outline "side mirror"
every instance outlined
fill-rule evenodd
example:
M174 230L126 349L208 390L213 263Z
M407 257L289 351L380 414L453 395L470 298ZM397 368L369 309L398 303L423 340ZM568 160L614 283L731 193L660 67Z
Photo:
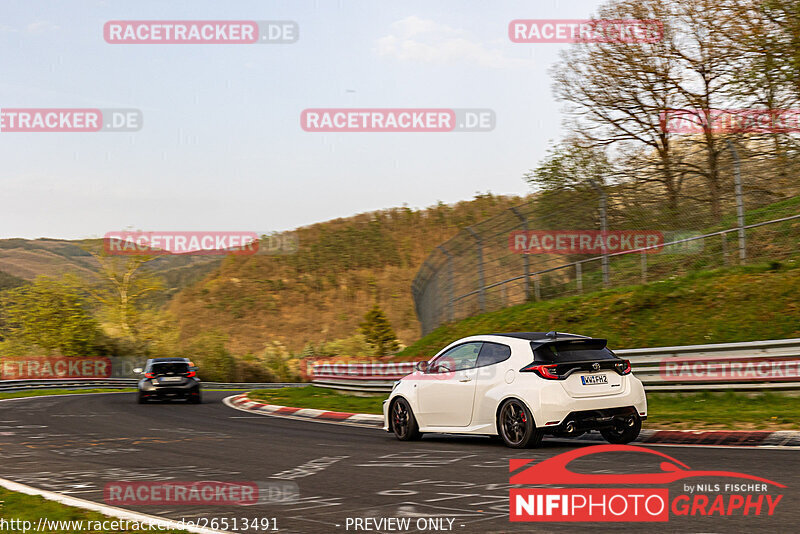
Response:
M141 369L143 368L134 368L133 371L134 374L141 374L143 370Z
M429 364L429 362L427 361L421 361L416 364L416 369L421 372L427 372Z

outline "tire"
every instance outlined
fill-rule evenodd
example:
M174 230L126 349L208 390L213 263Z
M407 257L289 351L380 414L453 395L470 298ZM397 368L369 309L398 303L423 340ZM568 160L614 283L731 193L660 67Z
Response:
M505 445L511 448L533 448L540 447L544 432L536 428L534 419L530 411L524 403L517 399L508 399L501 407L498 416L497 424L498 428L498 433Z
M606 429L600 431L604 439L610 443L615 444L626 444L635 440L638 436L641 430L642 422L638 414L635 414L633 424L618 428Z
M198 391L196 395L190 395L187 399L188 402L192 404L201 404L202 402L202 394Z
M405 441L412 441L420 439L422 434L420 433L417 421L407 401L403 398L399 398L392 403L390 413L393 431L398 440Z
M137 394L137 403L140 404L145 404L147 403L147 399L140 390Z

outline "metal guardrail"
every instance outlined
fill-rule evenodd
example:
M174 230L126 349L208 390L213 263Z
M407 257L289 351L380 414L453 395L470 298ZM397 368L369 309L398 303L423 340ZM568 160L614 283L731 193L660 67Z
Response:
M385 364L318 364L313 366L313 384L334 389L377 393L391 391L394 382L401 377L413 372L416 362L396 362Z
M800 338L749 342L617 350L616 354L631 361L633 370L649 391L745 390L786 389L800 389Z
M108 378L106 379L27 379L3 380L0 381L0 391L19 391L35 389L70 389L93 388L128 388L135 387L139 379L129 378Z
M140 378L107 378L105 379L72 379L0 380L0 391L21 391L37 389L72 389L103 388L114 389L135 388ZM235 383L201 382L204 389L229 389L233 390L258 389L264 389L280 387L293 387L307 385L303 383Z
M615 354L630 360L635 373L648 391L765 390L800 389L800 338L778 340L617 350ZM314 366L313 384L326 388L372 393L390 392L394 382L413 371L416 362L399 362L387 364L323 364ZM137 386L138 378L113 378L91 379L34 379L0 380L0 391L21 391L33 389L131 388ZM202 382L205 389L258 389L302 386L306 383L236 383Z
M775 390L800 389L800 338L749 342L615 350L616 355L630 360L634 373L643 383L647 391ZM314 384L323 387L345 390L374 393L390 392L394 382L412 371L396 368L397 364L376 364L336 365L324 364L315 366ZM394 373L382 372L386 369L398 370ZM325 372L317 375L317 368ZM413 367L414 361L407 364Z

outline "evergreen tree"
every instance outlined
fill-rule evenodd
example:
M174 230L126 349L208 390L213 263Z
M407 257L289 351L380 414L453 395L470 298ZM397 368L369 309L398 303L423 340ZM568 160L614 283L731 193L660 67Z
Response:
M361 332L374 351L376 356L381 357L399 350L399 344L394 331L386 316L377 303L365 316L364 320L360 325Z

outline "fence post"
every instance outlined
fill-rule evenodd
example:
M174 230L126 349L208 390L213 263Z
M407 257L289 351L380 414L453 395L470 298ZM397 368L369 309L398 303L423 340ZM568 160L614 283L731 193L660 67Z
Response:
M447 257L448 269L448 287L447 291L448 295L448 322L453 322L454 318L453 301L454 278L453 263L453 257L445 247L443 244L437 247Z
M579 294L583 293L582 266L582 262L575 262L577 290Z
M642 284L647 284L647 260L646 251L641 251L641 276Z
M723 265L727 265L728 263L727 239L727 232L723 232L721 235L722 242L721 243L723 259Z
M591 185L599 193L599 203L601 228L603 239L602 270L604 287L609 287L609 266L608 253L606 245L607 235L607 199L606 194L602 187L593 179L589 179Z
M524 290L526 302L530 300L530 285L529 254L523 254L524 278ZM528 228L528 222L526 216L518 211L517 207L511 207L510 210L519 218L522 223L523 230L527 232Z
M727 146L732 152L735 162L734 174L735 184L735 190L737 209L737 216L739 247L739 254L740 262L744 263L746 259L746 246L745 223L741 175L741 167L738 152L733 144L730 140L726 139Z
M534 275L534 296L536 301L540 301L541 299L540 286L539 274L538 273Z
M466 229L473 237L476 241L476 250L478 262L479 286L479 304L481 312L486 312L485 291L485 284L482 247L482 241L480 237L471 227L467 227Z

